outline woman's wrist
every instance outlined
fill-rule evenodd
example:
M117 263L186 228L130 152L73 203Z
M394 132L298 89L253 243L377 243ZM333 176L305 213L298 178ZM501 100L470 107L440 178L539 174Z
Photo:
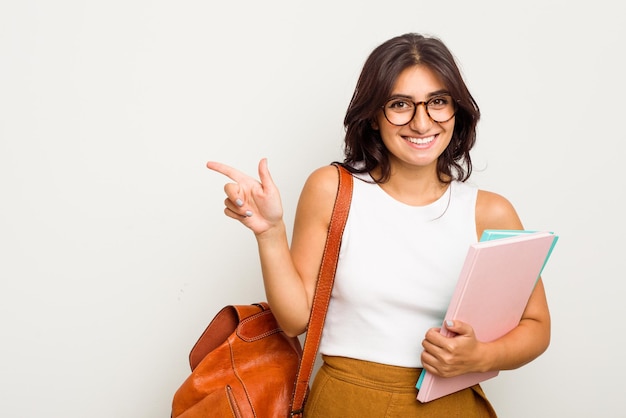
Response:
M254 234L259 244L266 242L270 242L276 240L286 239L286 228L283 219L272 225L267 229L261 232Z

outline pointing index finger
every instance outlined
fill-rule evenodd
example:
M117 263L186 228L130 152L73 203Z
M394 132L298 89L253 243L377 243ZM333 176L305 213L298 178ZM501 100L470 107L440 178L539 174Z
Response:
M228 177L234 181L238 183L242 181L249 176L232 167L222 163L211 161L206 164L207 168L222 174Z

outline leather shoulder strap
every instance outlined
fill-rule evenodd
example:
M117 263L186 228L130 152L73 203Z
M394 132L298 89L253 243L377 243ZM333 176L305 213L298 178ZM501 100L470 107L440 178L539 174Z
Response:
M353 177L347 170L338 164L334 164L337 168L339 175L339 184L336 199L331 218L319 275L318 279L304 345L302 357L295 384L291 412L292 417L302 416L309 383L317 353L335 276L342 236L349 212L352 197Z

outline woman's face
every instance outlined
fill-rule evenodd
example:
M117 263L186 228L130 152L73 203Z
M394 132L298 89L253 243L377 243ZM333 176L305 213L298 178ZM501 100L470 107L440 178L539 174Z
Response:
M372 128L379 130L383 142L389 151L391 164L396 166L419 167L431 167L436 173L436 161L449 144L453 133L455 121L454 116L444 122L436 122L428 115L425 104L419 104L412 120L404 126L396 126L389 122L381 109ZM403 97L412 102L425 102L434 97L448 93L446 88L437 75L427 67L421 64L405 69L399 76L392 90L391 97Z

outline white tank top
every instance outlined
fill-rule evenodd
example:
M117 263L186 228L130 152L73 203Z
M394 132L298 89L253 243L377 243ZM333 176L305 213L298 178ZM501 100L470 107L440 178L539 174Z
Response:
M368 174L355 177L352 202L340 249L339 261L319 351L324 355L340 356L405 367L421 367L422 341L428 328L440 327L470 244L476 242L475 208L477 188L462 182L453 182L441 198L429 205L417 207L404 204L391 197L380 186L359 179L372 180Z

